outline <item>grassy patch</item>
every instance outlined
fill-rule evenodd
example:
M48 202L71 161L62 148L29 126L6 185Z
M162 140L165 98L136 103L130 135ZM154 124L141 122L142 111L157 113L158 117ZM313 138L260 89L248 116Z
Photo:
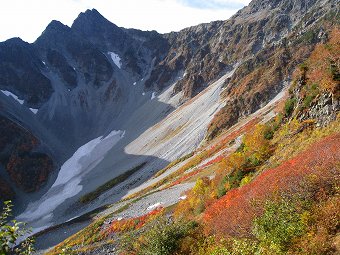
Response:
M101 194L117 185L118 184L124 181L143 167L146 163L147 162L145 162L141 164L118 176L109 181L104 184L100 186L92 192L88 193L81 197L79 201L82 203L87 203L92 201L100 196Z

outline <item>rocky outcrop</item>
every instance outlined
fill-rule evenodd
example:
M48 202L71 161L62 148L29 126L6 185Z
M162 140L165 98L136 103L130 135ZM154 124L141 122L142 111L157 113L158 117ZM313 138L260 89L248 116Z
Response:
M309 108L307 111L303 111L299 112L298 116L297 116L299 120L303 121L304 120L314 120L317 126L319 127L323 126L327 126L330 123L336 119L337 114L340 110L340 106L339 99L335 98L333 94L328 92L319 95L314 99Z

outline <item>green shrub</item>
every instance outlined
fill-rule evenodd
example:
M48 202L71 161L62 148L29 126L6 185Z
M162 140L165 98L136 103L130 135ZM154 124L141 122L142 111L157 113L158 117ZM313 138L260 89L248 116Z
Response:
M25 228L25 224L21 222L17 222L16 220L9 221L8 219L11 215L13 204L12 206L11 201L5 201L4 204L1 216L0 217L0 255L13 254L24 255L28 255L33 254L34 250L33 246L34 242L33 238L28 238L24 241L18 245L16 245L18 240L30 232Z
M243 178L240 183L240 187L241 187L249 183L249 181L250 183L253 177L253 174L251 173L249 174L244 177Z
M217 189L217 198L220 198L225 195L227 191L224 185L219 185Z
M284 112L285 110L285 116L288 117L292 114L293 111L296 103L296 99L294 98L289 98L285 103Z
M196 223L192 222L186 223L181 221L179 222L169 222L165 219L161 219L156 222L154 226L147 231L143 236L143 241L138 254L143 255L164 255L173 254L179 247L182 238L184 238L192 229L196 227Z
M245 143L243 141L238 148L237 147L236 152L243 152L243 151L245 147Z
M221 239L217 239L216 236L210 236L203 239L205 240L201 243L196 251L195 250L190 254L205 255L254 255L254 254L258 255L262 254L258 252L258 242L250 239L237 239L233 238Z
M308 86L306 89L306 95L302 103L302 107L304 108L308 108L311 104L311 103L314 99L319 93L319 89L317 84L313 83L313 84Z
M257 252L258 248L257 243L248 239L234 239L232 243L232 253L231 251L230 255L247 255L260 254Z
M272 129L267 129L264 134L264 136L267 140L271 140L273 138L274 134L274 130Z
M303 108L308 108L313 100L315 98L311 95L308 95L304 98L303 103Z
M269 250L273 254L282 254L287 251L293 239L297 237L302 236L305 232L306 227L306 223L305 216L303 211L300 206L298 211L296 205L287 199L283 199L279 202L266 202L263 215L255 219L254 224L253 233L260 242L260 247L264 250Z
M225 195L227 191L225 185L228 180L227 176L224 176L221 180L217 187L217 198L220 198Z

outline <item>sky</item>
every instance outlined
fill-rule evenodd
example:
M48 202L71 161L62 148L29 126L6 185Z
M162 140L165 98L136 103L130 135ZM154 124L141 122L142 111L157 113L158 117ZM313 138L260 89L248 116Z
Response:
M251 0L0 0L0 42L13 37L19 37L28 42L33 42L44 30L51 20L58 20L70 27L80 13L86 10L95 8L106 18L120 27L141 29L142 30L155 30L161 33L165 33L173 31L178 31L186 27L216 20L225 20L232 16L239 9L248 4Z

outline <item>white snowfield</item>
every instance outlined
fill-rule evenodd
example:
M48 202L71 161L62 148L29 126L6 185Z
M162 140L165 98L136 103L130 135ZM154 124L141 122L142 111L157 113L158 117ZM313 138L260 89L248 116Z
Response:
M24 102L24 100L19 99L19 97L13 93L9 91L3 90L0 91L7 96L11 96L13 98L22 105Z
M80 184L84 176L90 171L103 159L106 154L118 141L124 137L125 131L113 131L105 137L102 136L92 140L79 148L70 159L67 160L62 166L55 182L45 195L39 200L29 204L25 211L21 215L17 216L19 220L34 222L33 226L35 230L42 226L47 226L50 224L49 220L51 219L53 210L54 210L67 199L72 197L79 193L82 189L82 185Z
M122 65L121 59L119 55L113 52L108 52L108 53L111 57L112 60L116 66L120 69L121 69Z

